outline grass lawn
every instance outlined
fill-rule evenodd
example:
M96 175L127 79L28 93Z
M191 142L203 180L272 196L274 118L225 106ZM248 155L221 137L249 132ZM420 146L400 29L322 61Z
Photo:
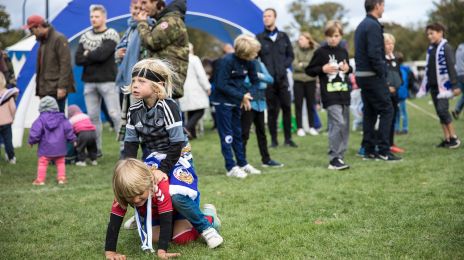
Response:
M223 223L221 233L226 241L219 249L209 250L201 240L183 247L171 245L170 251L182 253L182 259L298 259L317 258L330 259L403 258L464 259L464 148L449 150L435 148L442 135L438 121L409 105L410 135L396 137L396 144L406 149L403 162L393 163L363 161L355 155L361 140L360 133L352 133L346 160L351 166L351 170L339 172L327 170L327 135L293 137L299 148L280 147L271 151L271 157L286 164L282 169L265 169L264 174L240 180L226 177L217 133L208 129L203 137L192 142L203 203L213 203L217 207ZM54 180L56 173L54 166L49 167L47 184L39 188L31 185L36 173L36 150L25 146L16 150L18 165L8 165L2 160L0 164L0 259L102 259L105 235L112 199L111 180L113 167L118 157L118 145L114 140L114 134L106 131L104 135L104 157L99 160L99 165L83 167L67 166L68 185L59 187ZM122 230L119 237L118 250L132 259L152 259L153 255L141 252L137 232ZM260 166L260 159L254 135L249 144L248 159L254 166ZM434 110L428 99L412 101L434 115ZM458 133L464 138L464 118L454 123ZM322 120L326 121L326 113L321 113Z

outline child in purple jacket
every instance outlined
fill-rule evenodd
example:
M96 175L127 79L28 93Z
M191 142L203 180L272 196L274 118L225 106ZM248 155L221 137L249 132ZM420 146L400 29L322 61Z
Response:
M65 160L65 156L67 152L67 142L73 142L76 138L71 125L63 113L59 112L58 104L55 99L49 96L45 96L40 101L39 109L40 115L34 122L31 128L28 143L32 146L38 142L38 149L37 153L39 158L38 163L37 177L32 184L35 185L44 185L45 183L47 168L50 161L54 161L57 167L57 180L58 184L66 184Z

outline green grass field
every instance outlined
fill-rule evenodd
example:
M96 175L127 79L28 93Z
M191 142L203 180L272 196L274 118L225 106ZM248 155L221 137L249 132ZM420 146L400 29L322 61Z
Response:
M226 177L217 133L208 129L203 137L192 142L195 163L199 177L203 203L213 203L217 207L223 223L221 233L226 241L219 249L209 250L201 240L186 246L171 245L170 251L182 253L182 259L306 259L311 258L334 259L399 259L464 259L464 148L449 150L435 148L442 135L438 122L426 114L410 106L410 135L396 137L397 144L406 149L403 162L392 163L363 161L355 155L361 140L361 134L352 132L346 160L351 166L351 170L339 172L327 170L327 136L308 137L293 137L298 145L297 149L282 147L271 150L271 157L286 164L282 169L264 169L264 174L240 180ZM38 188L31 185L36 173L36 150L25 146L16 150L18 165L8 165L2 160L0 164L0 259L102 259L105 235L112 199L111 180L113 167L118 157L118 145L114 140L114 133L105 131L103 157L97 166L78 167L67 166L68 185L59 187L55 181L56 169L50 166L46 185ZM118 250L132 259L152 259L154 255L141 252L137 232L122 230L119 237ZM254 166L261 166L254 136L249 143L248 159ZM433 106L425 99L412 101L434 115ZM464 138L464 119L454 122L458 133ZM325 122L326 113L319 113Z

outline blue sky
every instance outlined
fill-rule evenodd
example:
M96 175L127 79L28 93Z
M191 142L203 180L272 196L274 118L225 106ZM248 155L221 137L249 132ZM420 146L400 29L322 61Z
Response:
M426 22L428 12L433 9L433 0L385 0L386 6L384 16L381 21L394 21L406 26L419 21ZM45 0L0 0L0 4L6 6L6 10L10 13L12 24L11 28L19 28L22 24L22 7L23 1L26 1L26 17L33 14L39 14L45 16ZM282 27L288 24L293 20L292 16L287 10L288 5L293 1L289 0L253 0L260 8L273 7L277 10L278 14L277 26ZM364 0L352 0L348 1L336 0L330 0L343 4L348 11L349 28L355 28L365 15L364 6ZM49 0L50 6L50 13L51 17L55 16L61 9L65 7L69 0ZM306 0L312 4L319 4L327 1L319 0ZM118 0L114 2L129 2L128 0L124 1ZM190 1L202 1L200 0L187 0Z

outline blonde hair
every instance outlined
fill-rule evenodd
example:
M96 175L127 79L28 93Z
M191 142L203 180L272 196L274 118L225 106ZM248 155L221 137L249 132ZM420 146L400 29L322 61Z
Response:
M236 38L234 42L235 54L239 58L247 60L251 60L255 58L261 48L261 44L253 37L249 35L242 34Z
M107 13L106 9L103 5L99 4L94 4L90 5L89 9L90 13L94 12L95 11L100 11L106 18Z
M174 71L172 67L167 61L163 60L150 58L151 59L144 59L140 61L135 64L132 70L133 75L138 72L138 76L143 76L141 71L148 70L160 75L164 81L160 81L164 84L158 84L161 82L157 82L150 80L152 83L153 90L157 95L157 99L163 99L170 98L172 95L174 86L173 83L178 77ZM124 89L124 92L131 92L132 86L132 82L129 86Z
M131 158L127 159L121 160L116 164L114 171L113 180L112 182L114 195L116 200L123 208L127 208L128 200L138 195L140 195L152 188L152 174L148 166L142 162L136 159Z
M300 36L304 37L305 38L309 41L309 47L310 49L314 49L318 47L318 43L315 41L314 40L312 36L309 32L305 31L301 32Z
M390 40L394 45L396 41L394 36L392 34L388 33L384 33L383 35L384 37L384 41L389 40Z
M326 25L324 31L325 36L331 36L338 31L341 34L339 35L343 35L343 27L341 22L337 20L331 20L326 23Z
M5 89L6 87L6 80L4 75L3 72L0 72L0 89Z

